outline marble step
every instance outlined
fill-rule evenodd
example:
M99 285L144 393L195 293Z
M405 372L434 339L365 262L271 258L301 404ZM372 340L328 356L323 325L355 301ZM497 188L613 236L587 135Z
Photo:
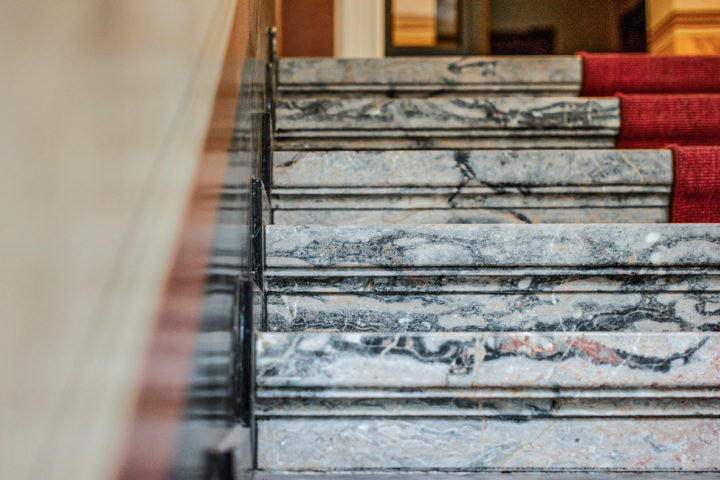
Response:
M273 221L277 224L344 224L523 223L649 223L666 222L672 181L672 156L670 150L620 150L427 151L296 151L276 152L274 156L273 191Z
M595 99L562 97L463 97L459 98L353 99L319 97L305 99L279 100L277 104L277 130L275 134L277 150L336 149L435 149L578 148L613 148L620 125L619 102L616 98Z
M712 331L720 327L720 229L715 225L505 225L332 226L270 226L266 228L266 272L267 330L275 331L335 330L340 331L643 331L647 332Z
M503 470L719 471L720 461L716 454L720 445L720 333L497 333L491 334L457 333L392 334L342 333L265 333L256 334L256 393L258 430L258 467L263 470L316 471L383 469L484 471Z
M582 75L581 58L572 56L492 57L472 57L404 57L365 59L314 58L285 58L279 60L278 87L280 95L286 98L319 94L352 97L382 96L391 97L399 96L494 95L530 94L576 96L580 91Z

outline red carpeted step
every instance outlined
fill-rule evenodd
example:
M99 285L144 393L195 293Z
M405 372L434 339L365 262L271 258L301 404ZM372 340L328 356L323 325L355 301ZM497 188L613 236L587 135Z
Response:
M673 160L674 180L671 213L671 221L677 223L720 223L720 148L714 147L691 147L673 146Z
M665 56L645 54L589 54L582 52L583 73L582 96L611 96L617 93L720 93L720 55L695 56Z
M621 102L621 125L617 148L631 149L636 148L662 148L669 144L704 146L720 146L720 95L619 95Z

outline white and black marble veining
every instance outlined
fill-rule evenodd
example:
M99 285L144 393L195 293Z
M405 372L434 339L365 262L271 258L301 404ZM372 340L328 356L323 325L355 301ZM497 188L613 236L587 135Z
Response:
M620 124L618 99L584 99L560 97L489 97L431 98L381 99L340 99L318 97L308 99L280 100L277 105L277 120L276 145L279 150L328 149L395 149L530 148L613 148Z
M279 101L277 105L277 127L280 134L285 131L310 130L318 131L329 130L356 129L373 130L448 129L618 129L620 124L618 100L613 98L601 99L571 98L536 98L532 97L482 98L463 97L454 99L391 99L385 100L317 98Z
M499 389L532 388L536 389L589 388L717 388L720 384L720 334L714 333L591 333L453 333L439 332L410 334L362 333L285 333L263 332L256 335L256 379L258 387L311 388L458 388L491 387Z
M278 76L280 93L283 97L306 94L328 94L352 96L384 95L389 97L405 95L500 94L573 95L579 93L581 80L581 61L578 57L566 56L535 56L523 57L400 57L369 59L309 58L280 59Z
M607 150L531 150L527 151L352 151L278 152L275 156L273 196L275 224L339 224L351 222L358 224L500 223L666 223L672 177L672 159L670 150L611 151Z
M609 293L591 292L557 293L549 291L544 293L492 294L403 294L285 295L269 294L267 298L267 328L272 331L311 331L316 330L382 332L474 331L479 332L526 331L543 332L562 331L601 332L624 331L652 332L701 331L720 331L720 293L706 294L692 292L680 293Z
M562 267L578 266L593 267L619 266L634 267L716 267L720 265L720 230L714 224L673 224L669 225L428 225L386 226L267 226L266 233L267 267L414 267L510 267L515 266Z

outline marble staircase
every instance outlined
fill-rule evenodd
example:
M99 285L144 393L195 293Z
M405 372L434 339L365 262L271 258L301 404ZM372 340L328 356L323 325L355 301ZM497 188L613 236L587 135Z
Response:
M716 224L666 224L672 177L672 158L669 150L612 150L620 119L616 99L579 99L580 65L578 58L437 58L429 59L335 60L280 60L272 194L272 225L265 227L264 318L255 338L255 427L258 475L272 478L293 475L366 475L440 477L510 473L520 479L542 474L653 475L645 478L679 478L672 475L720 472L720 230Z

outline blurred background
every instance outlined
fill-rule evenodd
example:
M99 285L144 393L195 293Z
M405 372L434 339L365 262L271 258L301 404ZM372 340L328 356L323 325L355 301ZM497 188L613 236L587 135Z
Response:
M281 0L278 6L281 20L281 56L298 56L372 57L399 55L458 55L481 54L506 55L573 54L579 51L596 52L644 52L674 54L709 54L718 52L717 14L720 4L714 0L387 0Z

